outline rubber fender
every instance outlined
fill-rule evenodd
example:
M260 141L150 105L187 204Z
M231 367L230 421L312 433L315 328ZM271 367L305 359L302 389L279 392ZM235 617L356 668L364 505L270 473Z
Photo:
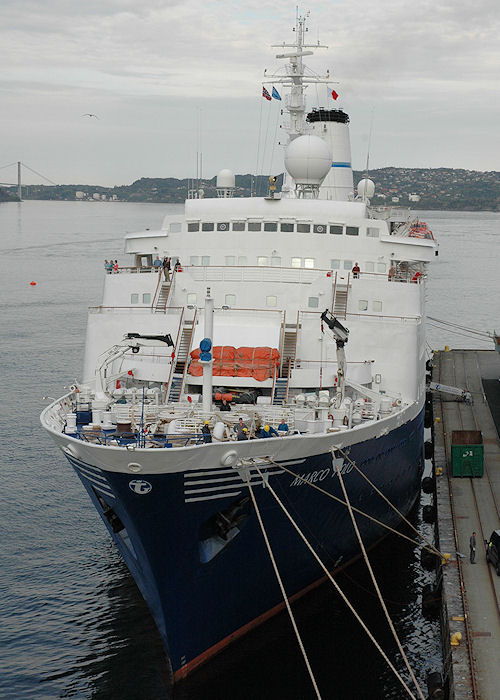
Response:
M427 494L430 494L434 492L434 481L432 477L424 477L421 484L423 492Z

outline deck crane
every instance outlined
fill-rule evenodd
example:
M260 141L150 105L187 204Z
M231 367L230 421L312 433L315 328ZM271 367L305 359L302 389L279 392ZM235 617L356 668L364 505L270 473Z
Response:
M329 310L326 309L321 315L322 324L325 323L331 331L336 344L337 366L337 371L338 381L334 406L338 409L341 405L344 397L345 377L346 364L344 347L348 340L349 330L343 326Z

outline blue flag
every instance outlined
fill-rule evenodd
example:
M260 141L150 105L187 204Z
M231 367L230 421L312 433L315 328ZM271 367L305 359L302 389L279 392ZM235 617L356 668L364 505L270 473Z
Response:
M272 97L276 99L281 101L281 97L275 87L273 85L272 92Z

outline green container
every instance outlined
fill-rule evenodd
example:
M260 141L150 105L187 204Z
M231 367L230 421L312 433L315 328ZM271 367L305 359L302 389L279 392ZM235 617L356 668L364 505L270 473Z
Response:
M482 435L481 431L452 431L452 438L451 452L452 460L452 476L457 477L483 477L483 472L484 450Z

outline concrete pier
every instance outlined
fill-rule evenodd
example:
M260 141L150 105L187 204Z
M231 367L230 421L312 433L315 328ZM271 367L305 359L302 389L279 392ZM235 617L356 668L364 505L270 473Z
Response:
M493 351L455 350L448 352L439 352L434 356L432 381L468 390L473 398L469 406L457 396L437 392L432 397L433 418L434 467L436 471L437 536L440 551L451 553L451 561L438 572L438 578L442 575L442 620L445 672L449 680L450 698L492 700L500 697L500 580L492 566L486 562L484 540L488 539L492 530L500 528L499 504L500 500L500 354ZM481 430L484 447L484 475L480 478L452 477L451 453L452 432L456 430ZM476 563L470 563L469 540L474 530L477 538ZM457 646L450 645L451 636L458 631L463 637Z

